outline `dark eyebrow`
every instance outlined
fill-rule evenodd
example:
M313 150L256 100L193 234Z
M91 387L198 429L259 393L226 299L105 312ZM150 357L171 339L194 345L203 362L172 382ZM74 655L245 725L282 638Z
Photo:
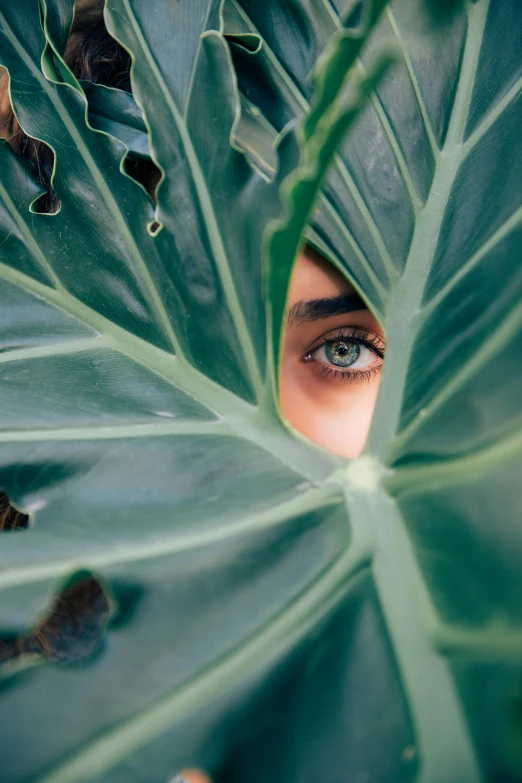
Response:
M367 306L357 293L353 292L347 294L343 294L333 297L309 300L302 300L295 303L288 312L287 326L298 323L309 322L355 311L364 310L368 310Z

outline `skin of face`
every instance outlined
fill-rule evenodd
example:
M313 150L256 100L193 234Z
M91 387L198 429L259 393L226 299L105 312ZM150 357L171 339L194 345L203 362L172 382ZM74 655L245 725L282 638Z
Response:
M6 138L8 133L8 121L10 114L10 110L11 106L8 87L9 83L8 71L2 66L0 66L0 138Z
M211 783L210 778L204 773L200 770L187 768L181 771L181 773L172 780L171 783L193 783Z
M384 338L382 328L339 271L311 248L307 247L299 256L293 268L287 304L287 316L280 371L280 405L283 418L294 428L315 443L341 456L352 458L360 454L366 441L378 392L384 347ZM343 310L343 300L352 311L329 314L333 309ZM338 362L349 362L358 354L358 359L352 366L339 366ZM330 340L329 344L316 348L326 339ZM329 300L318 305L318 300ZM356 343L362 339L364 344Z

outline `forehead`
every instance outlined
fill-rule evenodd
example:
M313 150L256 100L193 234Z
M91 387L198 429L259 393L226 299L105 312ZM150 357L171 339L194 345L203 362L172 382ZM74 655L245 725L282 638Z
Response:
M312 249L307 247L299 256L293 268L288 300L289 307L298 301L338 296L342 293L351 292L353 289L340 272L318 253Z

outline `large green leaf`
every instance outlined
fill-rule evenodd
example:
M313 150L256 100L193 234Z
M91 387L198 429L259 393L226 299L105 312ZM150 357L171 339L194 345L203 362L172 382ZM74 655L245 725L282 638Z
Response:
M52 597L71 572L88 569L103 581L120 610L98 655L82 664L34 667L29 659L5 670L0 721L2 782L164 782L181 764L201 764L223 781L432 781L436 783L513 780L521 777L522 544L517 517L520 454L517 343L520 338L520 207L521 16L519 3L477 1L419 41L409 25L424 3L394 3L361 53L368 17L346 16L340 0L228 0L223 9L213 0L108 0L107 25L134 56L134 95L146 118L152 157L165 172L155 207L141 188L122 172L123 144L87 124L85 93L61 61L71 3L46 0L44 33L38 1L2 2L0 6L0 62L10 69L14 106L24 128L54 148L60 212L47 216L28 209L40 193L29 167L1 146L0 313L1 334L0 485L32 518L32 529L0 535L0 623L6 635L22 633L52 605ZM303 225L343 125L356 123L335 160L314 213L308 237L348 274L383 320L388 336L386 367L367 453L347 465L285 430L275 410L262 288L264 230L272 220L269 314L276 354L284 288ZM315 76L317 113L294 134L288 127L280 140L278 177L264 154L268 138L305 109L313 94L309 73L330 39ZM402 53L357 120L368 81L389 39ZM344 73L360 53L346 87Z

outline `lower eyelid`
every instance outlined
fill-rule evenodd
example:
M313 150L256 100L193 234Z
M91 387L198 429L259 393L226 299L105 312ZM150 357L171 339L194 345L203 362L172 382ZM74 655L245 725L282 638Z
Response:
M372 365L367 368L351 370L349 368L341 370L333 366L327 365L322 362L311 360L312 364L316 365L315 371L320 372L322 376L327 378L335 382L356 383L360 381L369 381L382 370L383 362L381 361Z

